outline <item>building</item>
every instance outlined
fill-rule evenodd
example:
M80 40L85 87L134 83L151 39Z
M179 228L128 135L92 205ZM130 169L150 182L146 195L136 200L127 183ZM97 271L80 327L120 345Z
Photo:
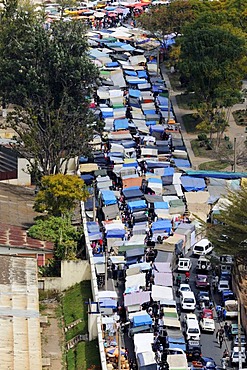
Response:
M35 259L30 258L2 255L0 258L0 343L1 369L5 370L9 369L14 370L38 370L42 369L41 341L40 330L39 304L37 278L37 264Z

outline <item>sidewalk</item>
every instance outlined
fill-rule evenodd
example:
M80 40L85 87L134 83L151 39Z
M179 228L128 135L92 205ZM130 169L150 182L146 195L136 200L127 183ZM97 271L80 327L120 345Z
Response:
M195 156L191 146L191 140L196 139L198 134L188 134L185 129L182 117L187 114L193 113L195 111L188 109L181 109L177 103L176 96L182 93L173 90L171 85L167 74L167 70L163 62L160 67L161 74L169 90L170 94L170 99L172 103L177 122L181 124L181 132L188 154L192 167L196 171L201 163L208 162L212 160L211 158L197 157ZM240 126L236 125L232 112L236 110L246 109L247 102L241 104L237 104L232 107L229 117L229 126L225 133L230 139L233 145L235 137L237 143L244 140L247 136L245 132L245 127ZM247 89L247 81L243 81L243 87Z

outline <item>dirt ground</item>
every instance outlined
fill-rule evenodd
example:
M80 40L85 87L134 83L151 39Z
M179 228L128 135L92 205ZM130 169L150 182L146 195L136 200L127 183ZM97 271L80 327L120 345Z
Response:
M56 316L56 309L58 305L57 301L53 300L46 300L44 303L44 309L42 309L42 316L47 316L48 320L48 324L45 324L42 329L42 335L41 333L42 343L42 358L50 358L50 366L44 367L43 366L43 370L62 370L66 368L63 362L63 356L62 356L64 345L64 337L62 328L60 323Z

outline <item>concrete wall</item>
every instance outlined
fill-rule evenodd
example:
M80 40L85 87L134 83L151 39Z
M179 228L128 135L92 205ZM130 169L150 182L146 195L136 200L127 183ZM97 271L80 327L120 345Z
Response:
M49 290L53 290L61 292L61 291L65 290L82 281L89 280L91 279L91 271L89 262L85 260L81 260L77 261L61 261L61 277L47 277L39 279L39 282L43 282L43 290L47 291Z
M97 337L98 339L99 351L101 362L101 370L107 370L107 365L105 352L101 322L101 314L89 314L89 319L88 321L89 325L88 329L89 333L89 341ZM85 240L86 244L86 250L88 259L90 263L91 269L91 285L93 298L94 302L99 302L98 290L97 279L94 266L94 261L93 257L92 250L89 239L88 234L86 222L86 216L85 211L84 204L85 203L81 202L81 211L83 223ZM90 315L94 315L94 318L90 317Z
M7 183L13 185L27 186L31 185L31 177L29 173L28 172L27 167L29 163L25 158L18 158L17 171L17 178L15 179L11 179L3 180L0 182Z

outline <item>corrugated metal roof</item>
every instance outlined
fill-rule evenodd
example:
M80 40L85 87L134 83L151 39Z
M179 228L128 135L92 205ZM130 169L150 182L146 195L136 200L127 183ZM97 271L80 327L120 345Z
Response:
M0 248L1 246L16 247L21 247L23 248L35 250L39 249L43 251L47 250L48 251L52 251L54 247L53 243L51 242L38 240L36 239L30 238L27 234L26 230L20 227L0 223Z
M37 277L37 264L35 259L11 256L2 256L0 260L0 343L1 369L6 369L17 370L22 369L29 370L42 370L41 342L40 333L39 307Z

